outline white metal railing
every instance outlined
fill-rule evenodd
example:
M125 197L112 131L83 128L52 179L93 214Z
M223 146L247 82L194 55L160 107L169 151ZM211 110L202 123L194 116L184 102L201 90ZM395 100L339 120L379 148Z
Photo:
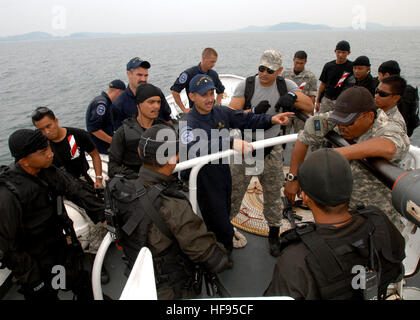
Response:
M200 170L206 164L216 160L232 156L237 152L232 149L196 158L180 163L175 167L174 172L178 172L192 168L189 178L189 198L193 209L196 215L198 211L197 194L197 177ZM103 296L101 282L101 271L103 262L106 252L113 240L111 235L109 232L102 242L97 252L94 263L92 273L92 287L95 300L103 300ZM252 144L255 150L258 150L262 148L288 143L295 142L297 138L297 134L293 134L291 135L282 136L254 142Z

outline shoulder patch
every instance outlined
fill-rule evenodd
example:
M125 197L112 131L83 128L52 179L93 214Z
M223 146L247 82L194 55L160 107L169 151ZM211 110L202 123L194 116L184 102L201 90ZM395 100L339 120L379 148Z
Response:
M183 84L186 83L186 82L188 78L188 74L185 72L180 75L178 81L179 79L179 83Z
M101 116L103 116L105 114L106 110L106 106L103 104L99 104L96 109L96 113Z
M180 134L180 140L182 144L187 144L193 141L194 139L193 129L191 127L187 126L183 128Z

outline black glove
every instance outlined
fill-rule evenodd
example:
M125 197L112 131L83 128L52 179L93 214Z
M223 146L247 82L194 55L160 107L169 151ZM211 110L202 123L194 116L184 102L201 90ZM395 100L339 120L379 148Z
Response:
M267 111L271 106L267 100L262 100L257 106L252 108L252 112L256 114L263 114L267 112Z
M282 107L283 112L294 112L296 111L296 107L295 109L294 104L297 99L297 95L293 92L289 92L285 95L281 96L275 106L276 113L277 111L278 113Z

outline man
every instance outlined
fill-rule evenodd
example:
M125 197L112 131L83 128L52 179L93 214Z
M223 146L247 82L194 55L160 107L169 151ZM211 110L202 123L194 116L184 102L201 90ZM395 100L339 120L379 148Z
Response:
M419 102L418 89L410 85L407 85L404 93L398 104L398 109L403 117L406 123L408 136L411 137L415 129L420 125L419 110ZM391 60L383 63L379 66L378 71L378 77L379 81L392 75L400 75L401 70L397 61Z
M364 87L370 91L373 96L375 95L375 90L379 84L378 80L372 77L371 72L371 66L369 58L366 56L359 56L353 63L353 75L355 79L355 85Z
M298 109L304 113L312 113L314 107L309 97L302 93L294 82L279 76L283 71L281 54L274 50L267 50L261 55L257 76L249 77L238 85L234 93L229 107L236 110L251 109L254 113L274 115L281 110L290 111ZM258 175L264 192L264 206L263 213L269 227L269 234L268 239L270 246L270 253L275 256L279 254L278 234L280 229L283 204L280 197L280 192L285 180L283 170L283 149L281 144L273 147L265 149L264 168L263 172L255 172L253 175ZM231 165L232 175L234 177L232 193L232 209L231 213L233 217L239 212L242 200L250 182L251 175L246 175L247 166L245 162L241 165ZM264 132L264 140L280 135L280 126L276 125Z
M382 211L375 207L370 207L352 212L348 209L352 191L353 182L352 171L348 162L340 153L331 149L321 149L312 153L300 166L298 172L298 181L302 188L303 201L312 211L315 222L292 230L282 235L281 240L285 247L275 266L271 283L264 294L268 296L290 296L297 300L304 299L343 300L384 298L388 284L398 281L403 274L403 265L405 241L401 234ZM371 277L376 271L376 279L368 282L364 281L367 271ZM377 286L371 285L377 280Z
M86 127L100 154L108 154L108 149L112 140L113 132L114 134L111 116L111 108L112 102L127 88L122 80L114 80L109 83L109 88L107 92L102 92L100 96L95 97L90 103L86 113Z
M263 114L257 115L251 112L247 113L221 106L214 106L214 97L215 83L209 76L198 74L192 79L189 85L190 92L189 97L194 103L194 108L184 116L180 125L181 146L186 148L189 159L228 149L232 149L242 154L246 154L252 150L252 145L246 141L239 139L235 139L229 135L229 129L234 128L243 129L268 129L274 124L287 124L288 116L294 113L289 112L273 115ZM229 165L222 162L217 164L207 164L200 170L197 180L197 201L204 220L209 230L214 232L219 242L223 244L229 252L233 247L233 227L229 219L232 188L232 180ZM184 179L187 177L184 172Z
M32 114L32 122L36 128L40 130L48 139L51 147L54 153L54 165L63 168L75 177L86 181L95 188L103 188L102 163L99 153L91 139L88 132L81 129L69 127L60 127L59 123L59 119L55 117L53 111L46 107L38 107ZM91 156L96 177L94 182L88 174L89 166L85 156L85 151Z
M375 102L376 106L384 111L390 120L396 122L406 133L407 131L406 124L403 117L399 111L397 105L405 91L407 85L405 80L399 76L394 75L386 78L383 78L376 90L375 97Z
M220 105L223 95L225 88L221 82L217 73L213 69L216 64L218 56L217 52L212 48L205 48L202 53L202 59L200 63L196 66L190 68L181 73L171 88L170 88L175 101L185 115L187 113L191 110L193 103L188 96L189 108L185 107L181 99L180 94L183 89L186 89L187 97L189 94L189 89L188 85L190 81L195 75L200 74L205 74L212 78L215 84L217 96L215 105Z
M147 83L149 74L150 63L138 57L134 57L128 62L126 67L129 84L125 91L114 101L111 107L111 110L113 122L113 128L115 132L121 125L124 120L136 114L137 112L137 105L135 97L137 87L141 84ZM159 118L165 121L171 122L171 110L161 90L159 95L163 104L159 112Z
M179 157L177 135L174 129L165 124L157 124L144 131L139 142L138 151L143 164L140 170L139 177L135 180L128 180L117 176L108 183L114 199L121 199L116 202L122 229L122 238L120 242L128 259L129 268L132 268L139 252L143 246L147 246L152 252L158 299L177 299L195 297L200 293L193 288L201 283L195 266L200 265L206 272L217 273L222 271L228 267L228 260L226 252L222 245L217 242L213 233L207 231L203 220L194 213L188 199L181 191L176 179L172 174ZM136 195L133 202L128 201L130 195L142 189L147 193L145 197ZM168 148L168 154L164 156L158 152L160 148Z
M21 287L20 291L27 300L57 300L57 289L72 289L79 299L93 298L88 273L80 269L82 249L75 235L71 220L67 217L62 199L63 196L84 208L89 216L95 223L104 220L104 206L95 193L82 187L79 181L64 171L52 166L53 154L46 137L38 130L21 129L14 132L9 138L9 146L11 154L15 159L15 163L7 167L3 165L0 176L0 254L3 265L12 271L14 276ZM64 271L59 274L52 267L64 267ZM64 279L54 280L54 276L66 275L64 288Z
M108 172L110 179L117 174L122 174L129 178L137 178L140 167L142 163L137 152L138 143L143 132L154 124L160 121L158 117L160 113L161 103L161 90L151 84L143 83L138 86L136 90L136 103L137 113L129 118L124 120L122 126L118 128L113 137L109 151L109 157Z
M315 99L317 94L317 80L314 74L309 70L305 68L307 61L307 55L305 51L297 51L294 56L293 63L294 63L294 67L285 70L282 74L283 78L288 79L296 83L303 93L307 95L311 99L313 104L315 103ZM286 134L290 133L292 126L294 129L294 133L297 133L304 128L304 122L297 118L292 117L290 122L286 127Z
M398 167L399 162L406 156L410 143L405 131L397 124L389 119L381 109L377 109L373 98L367 89L362 87L352 87L342 92L336 102L335 111L309 118L306 122L304 130L299 133L292 155L289 175L294 178L286 182L285 194L293 203L299 190L299 185L297 179L297 171L299 166L303 161L309 147L319 147L322 143L326 134L333 129L342 135L345 140L357 142L349 146L334 149L350 160L354 180L354 186L349 209L354 209L360 206L371 204L380 208L401 231L403 226L399 215L392 205L390 190L368 171L357 162L358 159L377 157L385 158Z
M324 113L333 110L335 101L342 91L347 87L346 82L353 72L353 63L347 58L350 54L350 44L344 40L337 43L335 51L336 59L325 64L319 79L321 82L318 92L315 108L316 112Z

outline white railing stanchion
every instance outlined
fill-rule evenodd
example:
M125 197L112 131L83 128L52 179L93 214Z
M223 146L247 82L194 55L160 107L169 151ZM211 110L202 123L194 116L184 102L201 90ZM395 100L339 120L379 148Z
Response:
M109 231L104 238L96 254L92 271L92 288L95 301L96 300L103 300L103 295L101 281L101 272L104 259L107 251L110 245L114 241Z

